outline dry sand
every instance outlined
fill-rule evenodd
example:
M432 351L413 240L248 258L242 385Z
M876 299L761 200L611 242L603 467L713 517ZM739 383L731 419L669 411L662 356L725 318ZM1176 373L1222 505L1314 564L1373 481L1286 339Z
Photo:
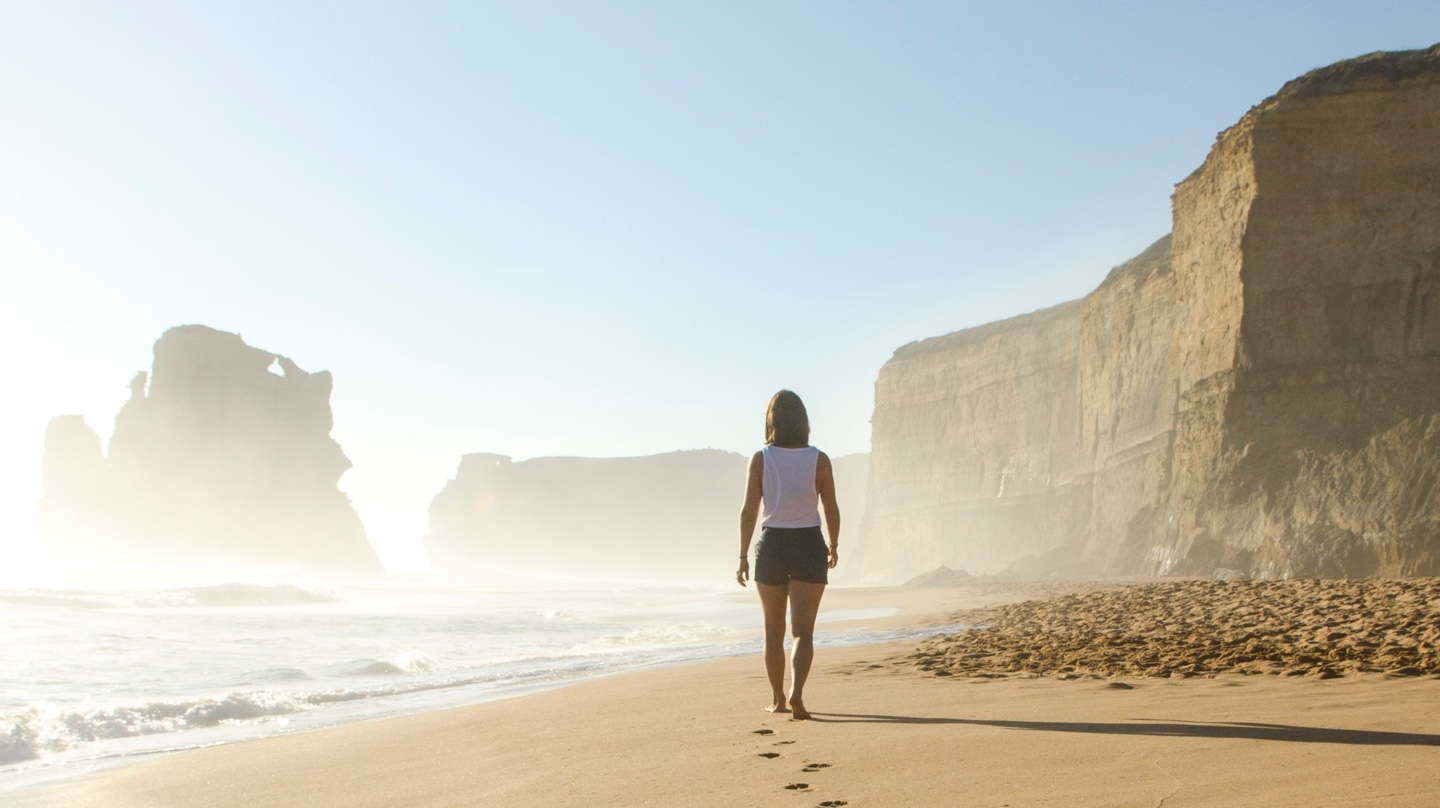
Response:
M914 645L821 649L806 699L818 720L797 723L762 711L768 691L758 658L738 658L623 675L500 702L177 754L27 795L26 805L129 806L916 806L1420 806L1440 803L1440 680L1359 670L1332 679L1228 674L1118 680L942 676L918 668ZM902 622L942 622L946 610L986 608L1041 594L1105 611L1135 596L1136 588L1031 585L914 592L833 593L832 609L902 602L909 608Z
M922 670L941 676L1055 675L1065 679L1112 676L1183 677L1221 673L1272 674L1328 679L1357 673L1385 673L1396 676L1440 675L1440 578L1396 580L1165 581L970 610L953 616L959 623L987 627L928 640L906 660Z

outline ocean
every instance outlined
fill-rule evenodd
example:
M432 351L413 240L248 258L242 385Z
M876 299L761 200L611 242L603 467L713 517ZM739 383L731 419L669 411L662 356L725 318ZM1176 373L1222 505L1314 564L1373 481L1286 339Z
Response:
M0 589L0 793L119 764L147 755L480 702L640 668L740 654L759 654L760 611L753 592L736 588L668 587L511 579L451 579L417 576L366 583L230 582L181 587ZM826 630L824 624L883 616L888 610L821 611L816 646L891 641L929 632Z

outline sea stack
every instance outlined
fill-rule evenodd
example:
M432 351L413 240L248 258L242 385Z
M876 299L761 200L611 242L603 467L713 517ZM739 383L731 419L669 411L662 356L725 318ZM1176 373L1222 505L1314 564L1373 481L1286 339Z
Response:
M51 422L46 434L45 491L37 521L39 532L52 547L87 554L170 562L230 561L354 573L377 573L381 567L348 497L338 489L338 479L352 465L330 434L333 423L329 400L333 382L328 372L307 373L286 357L246 345L239 336L196 324L168 329L155 344L152 372L141 372L131 381L131 397L118 414L107 457L101 456L98 436L77 416L60 416Z
M1440 575L1440 147L1440 45L1423 51L1373 54L1319 69L1290 82L1220 135L1203 165L1177 186L1172 200L1173 230L1080 301L901 347L879 373L874 414L869 505L855 559L895 581L942 565L980 572L1214 575L1267 578Z

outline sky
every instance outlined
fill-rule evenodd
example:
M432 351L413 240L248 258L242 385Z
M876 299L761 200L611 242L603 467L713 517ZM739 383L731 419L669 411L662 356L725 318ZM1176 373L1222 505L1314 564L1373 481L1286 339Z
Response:
M1440 40L1440 4L1429 2L984 3L36 2L0 2L0 333L8 380L0 400L0 556L31 554L44 426L52 415L79 413L106 439L134 372L149 368L151 344L171 326L202 322L334 377L335 436L356 466L342 478L383 560L395 570L424 567L425 510L465 454L625 456L704 447L750 452L761 442L765 401L780 387L798 391L810 408L814 443L835 456L868 450L874 378L899 345L1074 299L1170 229L1169 194L1204 158L1217 133L1300 73L1366 52L1427 47Z

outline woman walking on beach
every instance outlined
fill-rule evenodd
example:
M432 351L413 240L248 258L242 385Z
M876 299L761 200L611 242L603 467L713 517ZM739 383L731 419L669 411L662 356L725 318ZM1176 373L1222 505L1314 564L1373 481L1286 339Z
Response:
M754 578L764 614L764 660L773 695L768 711L779 713L791 712L796 721L811 717L803 704L803 687L813 660L813 631L818 610L830 570L838 563L839 510L835 498L833 473L830 458L809 443L809 418L800 397L787 389L773 395L766 411L765 446L750 460L745 498L740 517L740 564L735 579L744 587L750 575L749 549L758 518L762 529L756 551ZM788 602L792 637L791 688L787 699L784 689L785 657L783 645ZM829 538L828 550L822 534L819 507L823 507Z

